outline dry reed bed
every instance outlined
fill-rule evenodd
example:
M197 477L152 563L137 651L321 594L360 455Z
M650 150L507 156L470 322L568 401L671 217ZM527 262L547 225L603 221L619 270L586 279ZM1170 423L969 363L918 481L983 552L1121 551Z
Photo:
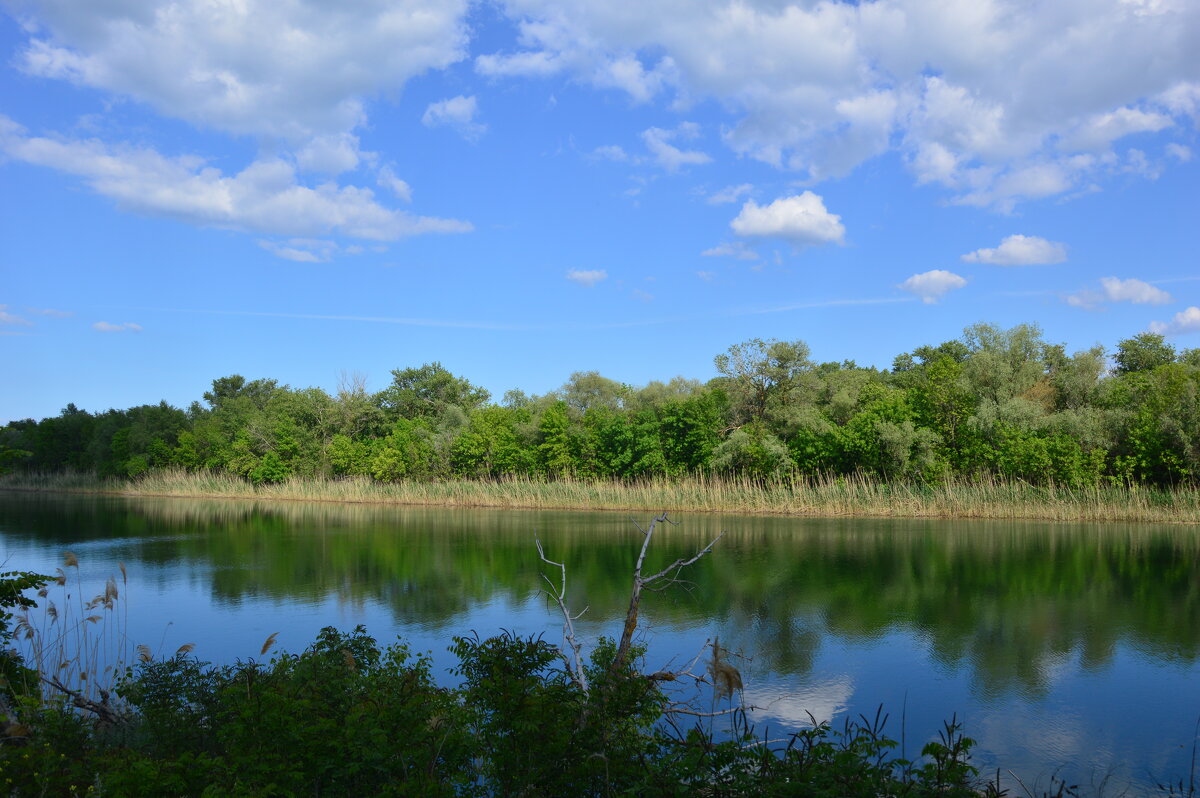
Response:
M87 474L11 475L0 480L0 490L90 493L142 497L217 498L528 509L672 511L801 516L1013 519L1111 522L1200 523L1200 489L1184 488L1165 490L1123 486L1080 489L986 480L922 484L886 483L864 475L762 483L751 480L699 476L678 479L654 478L630 482L572 479L508 478L492 481L463 480L381 483L364 478L329 480L295 479L281 484L257 486L224 472L155 471L133 480L101 480Z

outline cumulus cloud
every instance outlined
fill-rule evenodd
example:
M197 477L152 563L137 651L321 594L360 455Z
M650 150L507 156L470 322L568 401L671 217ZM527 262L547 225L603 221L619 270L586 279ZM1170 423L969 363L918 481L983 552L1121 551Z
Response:
M93 190L116 201L120 207L140 213L173 218L190 223L278 235L309 237L333 234L385 241L426 233L455 233L471 231L470 223L453 219L416 216L380 205L371 189L328 182L310 186L300 183L293 165L279 159L258 160L235 175L228 175L195 156L167 157L151 149L127 146L111 147L95 139L82 140L31 136L6 117L0 116L0 151L13 159L52 168L81 178Z
M1172 301L1171 295L1165 291L1143 281L1133 278L1122 280L1115 277L1107 277L1100 280L1102 286L1107 298L1112 302L1126 301L1136 304L1165 304Z
M464 138L471 141L478 140L486 130L486 125L476 122L475 118L478 112L476 97L461 95L432 103L426 108L421 121L427 127L447 126L455 130Z
M964 278L954 273L944 270L932 270L927 272L913 275L900 284L900 288L917 296L926 304L935 304L943 296L950 291L961 288L968 283Z
M10 325L31 326L34 323L20 316L10 313L7 305L0 305L0 324Z
M843 243L845 229L838 215L828 212L821 197L810 191L805 191L801 194L780 198L765 206L760 206L752 200L747 201L730 226L735 233L742 236L776 237L788 240L797 245Z
M727 242L703 251L700 254L707 257L732 257L741 260L756 260L760 257L758 253L746 246L744 242Z
M1054 264L1063 262L1067 259L1066 248L1063 244L1049 241L1040 237L1017 234L1005 237L997 248L984 248L962 255L961 261L971 263L981 263L1004 266L1017 266Z
M684 166L708 164L713 160L710 155L697 150L684 150L671 144L671 140L687 140L696 138L699 134L699 127L693 123L683 122L675 130L666 130L656 127L649 128L641 134L643 141L657 163L668 171L675 172Z
M1173 301L1170 294L1146 282L1133 278L1122 280L1115 277L1105 277L1100 280L1101 290L1086 289L1064 297L1067 304L1086 309L1094 309L1106 302L1130 302L1136 304L1165 304Z
M899 148L919 180L941 184L961 201L1007 211L1019 202L1080 190L1107 175L1102 159L1080 161L1077 154L1105 154L1135 134L1187 135L1178 119L1196 114L1200 101L1194 34L1200 21L1200 5L1177 0L1148 3L1119 0L1058 3L1052 13L1030 13L1009 0L879 0L869 3L844 3L711 0L680 14L673 0L647 0L632 5L596 0L510 0L502 6L518 28L517 47L477 57L476 70L486 75L534 77L565 73L582 82L623 89L636 103L668 93L676 104L713 98L736 117L723 138L735 152L820 179L845 173L863 160Z
M707 203L712 205L735 203L744 196L750 194L753 190L753 186L747 183L734 186L728 186L718 191L707 197Z
M109 333L132 332L140 332L144 329L140 325L130 322L116 323L116 324L103 321L99 321L92 324L93 329L100 332Z
M17 61L26 72L137 98L163 114L229 132L279 138L299 143L315 137L348 133L365 119L365 99L383 90L398 89L416 75L446 67L467 55L466 0L406 0L400 3L308 3L301 0L245 0L235 3L182 0L79 4L68 0L29 0L18 4L32 32Z
M1161 322L1155 321L1150 324L1150 332L1166 335L1175 335L1200 331L1200 307L1191 306L1175 314L1170 322Z
M567 272L566 277L569 280L588 287L591 287L608 277L606 270L586 270L572 269Z
M295 152L297 166L303 171L337 175L357 167L360 161L359 138L347 133L339 133L312 138Z

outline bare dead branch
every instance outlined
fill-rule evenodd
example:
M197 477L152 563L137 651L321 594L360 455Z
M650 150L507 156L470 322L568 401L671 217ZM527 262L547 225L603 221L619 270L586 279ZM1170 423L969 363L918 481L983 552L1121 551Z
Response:
M627 662L638 620L642 592L645 587L674 574L667 584L671 584L678 580L678 574L684 568L694 563L710 552L715 544L724 535L724 531L701 550L688 559L679 559L663 570L647 578L642 577L642 571L647 553L657 525L661 523L675 523L664 513L652 519L645 529L637 527L643 534L644 540L635 564L630 602L621 638L609 672L615 673L624 667ZM657 585L650 589L658 589Z
M573 682L587 695L590 690L582 658L582 647L575 634L574 622L586 612L587 608L572 616L565 603L566 585L566 573L565 564L553 561L546 557L541 541L535 536L535 543L540 559L544 562L560 569L561 581L557 591L551 579L542 573L543 578L549 587L547 594L555 600L564 618L563 637L572 652L573 658L569 658L560 648L559 653L567 667L568 672Z
M98 723L105 725L114 725L119 722L120 717L108 702L109 695L107 691L100 690L101 701L98 702L88 698L81 693L66 686L55 676L48 677L42 676L42 681L71 698L74 706L92 713L96 715Z

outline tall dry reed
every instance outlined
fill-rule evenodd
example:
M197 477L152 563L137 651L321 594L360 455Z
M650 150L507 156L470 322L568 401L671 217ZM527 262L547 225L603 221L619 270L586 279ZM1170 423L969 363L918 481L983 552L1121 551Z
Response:
M495 480L408 481L386 484L362 477L339 479L293 479L280 484L258 486L229 473L159 470L132 480L101 480L83 474L11 475L0 480L0 489L105 494L148 497L237 498L497 508L700 512L802 516L1015 519L1059 521L1119 521L1200 524L1200 491L1193 487L1162 489L1120 485L1085 488L1032 485L993 478L953 479L940 483L886 482L870 475L828 476L770 481L703 475L678 478L656 477L628 481L529 477L507 477Z

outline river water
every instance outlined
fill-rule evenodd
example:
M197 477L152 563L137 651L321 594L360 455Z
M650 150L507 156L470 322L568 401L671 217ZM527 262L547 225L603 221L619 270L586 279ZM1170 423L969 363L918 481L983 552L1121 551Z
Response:
M641 627L648 669L684 663L714 637L744 656L740 665L754 721L773 735L817 721L890 713L889 730L911 756L954 715L977 742L974 763L1020 793L1011 770L1030 790L1048 789L1055 773L1091 792L1151 792L1158 782L1188 780L1200 708L1200 528L1184 526L698 516L681 513L656 533L647 572L694 551L725 530L713 553L685 572L686 582L644 598ZM560 640L561 618L542 592L541 574L558 575L538 561L533 536L541 537L548 557L568 564L568 604L587 611L578 624L581 639L619 634L641 535L628 514L400 508L381 506L0 494L0 567L54 573L69 549L80 563L65 572L78 595L99 594L110 575L122 588L116 609L103 619L106 652L144 644L161 657L190 642L201 659L222 663L256 656L270 633L282 650L301 651L323 626L365 626L382 643L399 637L432 656L437 677L450 684L454 658L446 650L453 635L510 631Z

